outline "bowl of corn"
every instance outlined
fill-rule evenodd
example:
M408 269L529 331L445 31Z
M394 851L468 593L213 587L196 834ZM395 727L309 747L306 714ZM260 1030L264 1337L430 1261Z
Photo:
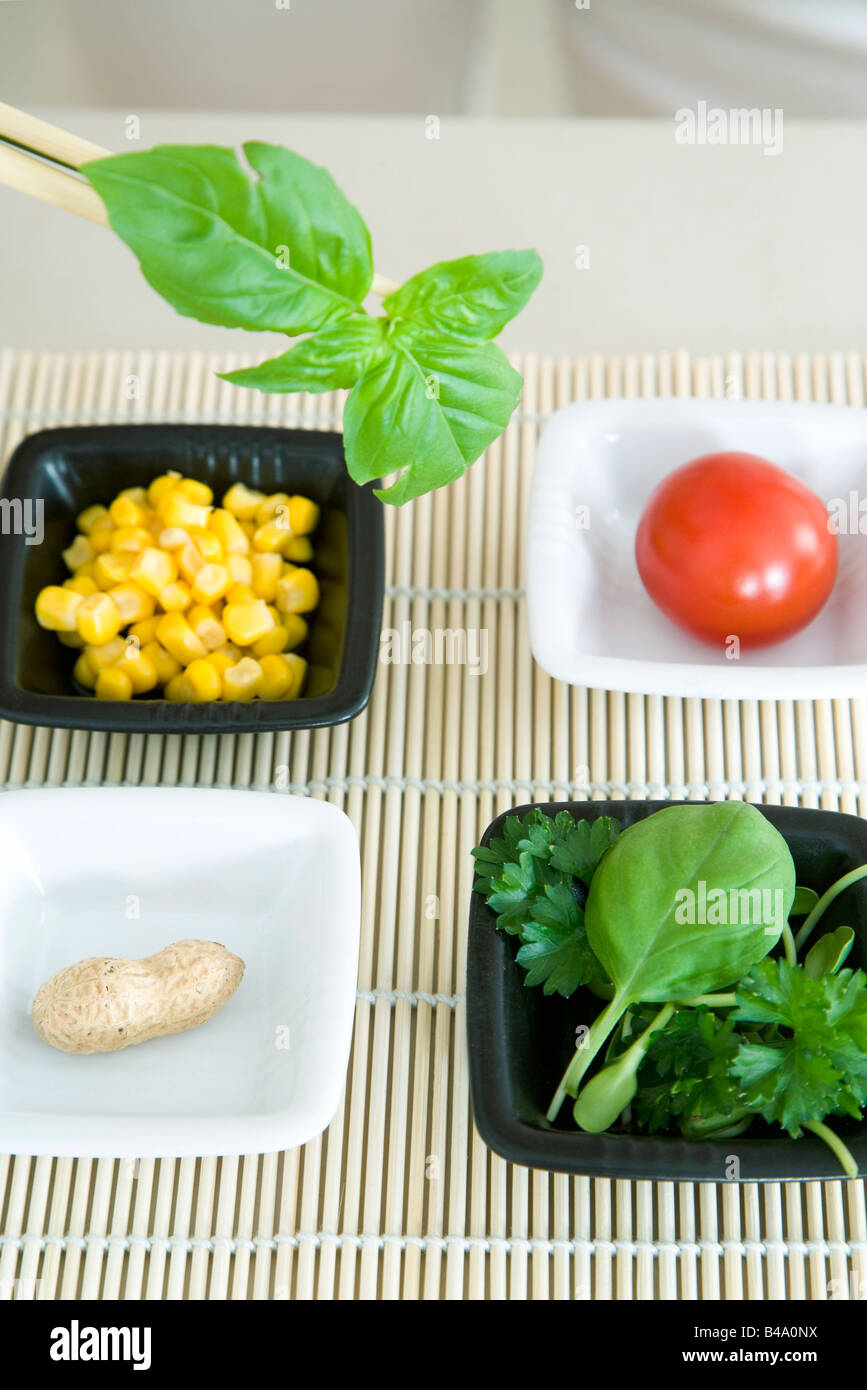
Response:
M347 478L339 434L235 426L123 425L43 431L24 440L9 462L0 503L0 585L6 601L0 609L0 715L23 722L96 729L208 732L302 728L338 723L357 714L368 700L377 659L383 586L383 517L370 488L358 488ZM38 519L25 536L13 520L23 515Z

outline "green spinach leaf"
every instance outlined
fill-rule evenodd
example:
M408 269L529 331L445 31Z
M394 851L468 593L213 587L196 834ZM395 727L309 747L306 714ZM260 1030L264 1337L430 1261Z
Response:
M566 1094L576 1095L580 1079L630 1003L680 1001L735 982L779 941L795 891L794 865L785 840L759 811L747 803L725 801L708 805L670 806L633 825L619 836L594 875L586 907L586 926L589 943L615 989L613 1000L594 1022L585 1046L577 1051L548 1110L549 1121L555 1118ZM723 897L709 908L709 890ZM742 891L754 895L742 901ZM704 902L706 914L697 910Z

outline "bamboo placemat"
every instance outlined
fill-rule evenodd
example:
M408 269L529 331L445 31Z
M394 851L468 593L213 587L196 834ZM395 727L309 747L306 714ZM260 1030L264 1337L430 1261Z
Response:
M863 1182L677 1184L574 1178L512 1167L486 1149L473 1129L468 1101L463 992L471 846L493 816L517 802L575 797L733 797L867 813L867 705L864 701L770 702L667 699L572 688L553 682L531 660L521 591L523 524L539 427L552 409L575 399L613 395L748 396L864 404L867 360L855 354L813 358L763 354L690 360L684 353L644 358L516 361L525 373L524 403L504 436L460 483L387 516L387 584L383 627L487 629L489 671L481 677L458 665L381 665L370 707L353 724L310 733L196 737L88 734L0 724L0 786L114 783L253 787L326 798L347 811L361 836L364 890L361 960L353 1047L343 1105L326 1134L299 1150L244 1158L100 1161L0 1156L0 1298L50 1299L477 1299L816 1299L865 1296L867 1218ZM16 355L0 354L0 458L28 432L61 423L196 419L337 428L342 397L263 397L218 383L212 372L244 364L237 358L163 354Z

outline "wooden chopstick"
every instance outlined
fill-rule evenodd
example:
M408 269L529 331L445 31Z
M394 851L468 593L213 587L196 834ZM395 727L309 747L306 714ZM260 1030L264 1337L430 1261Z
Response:
M69 171L90 160L107 156L110 151L0 102L0 183L107 227L108 220L104 204L89 184Z
M76 169L89 160L108 156L111 151L8 105L0 101L0 140L8 141L55 162Z

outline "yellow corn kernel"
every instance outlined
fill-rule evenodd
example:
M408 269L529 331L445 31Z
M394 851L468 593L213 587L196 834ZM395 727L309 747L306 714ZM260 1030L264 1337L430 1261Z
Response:
M223 654L229 657L231 664L240 660L244 654L240 647L232 642L227 641L224 646L218 649L219 653Z
M226 565L214 563L206 563L196 575L192 587L192 597L199 603L208 604L222 597L233 587L230 573Z
M250 559L246 555L234 554L228 554L225 562L234 583L238 583L248 586L252 586L253 576L253 567Z
M310 570L303 568L293 568L289 574L284 574L277 584L276 603L282 613L301 613L313 611L319 600L319 588L317 579Z
M116 528L129 528L142 526L145 520L145 507L129 495L119 494L109 506L109 515Z
M80 566L76 572L75 579L89 578L98 584L94 560Z
M280 625L286 628L288 635L287 651L292 651L304 642L308 635L308 623L301 615L293 613L285 613L280 616Z
M151 617L156 609L153 597L132 581L127 581L108 590L107 594L114 602L119 612L122 624L137 623Z
M49 630L63 632L77 632L77 610L85 600L85 596L72 590L59 586L48 586L43 588L37 597L35 608L37 621L41 627Z
M268 602L273 602L276 596L277 584L281 576L282 566L282 560L280 555L276 553L255 553L251 558L252 577L250 582L256 597L261 598Z
M300 564L310 563L314 556L314 546L307 536L294 536L286 545L283 552L287 560Z
M288 654L274 654L263 656L260 663L263 679L258 694L264 700L288 700L296 698L300 693L307 670L307 662L293 653Z
M256 530L253 537L253 546L256 551L267 553L281 553L292 537L292 533L287 524L282 524L280 517L267 522Z
M117 667L109 667L100 671L96 678L95 691L97 699L110 700L131 700L133 691L132 682L127 672Z
M245 521L254 519L258 508L265 499L265 493L248 489L243 483L238 482L231 486L224 496L223 501L223 508L229 511L239 520Z
M258 658L266 655L280 653L288 649L289 643L289 633L286 627L279 622L273 629L255 642L252 647L253 655Z
M86 652L82 652L73 666L73 678L81 685L87 689L94 690L96 682L96 673L87 656Z
M319 518L319 506L304 496L293 496L289 503L289 526L294 535L299 536L307 535L316 528Z
M106 593L98 593L82 598L76 612L76 624L78 632L87 644L93 646L103 645L117 635L121 626L121 615L112 598Z
M164 693L166 699L172 702L178 702L187 700L188 696L186 692L187 688L182 670L176 674L166 683Z
M248 585L240 583L235 583L230 586L226 593L225 598L227 603L237 604L255 602L256 596L252 588Z
M75 571L82 565L91 561L95 553L89 539L84 535L77 535L71 544L62 551L62 558L70 571Z
M85 646L85 654L91 666L95 673L112 666L123 657L126 645L122 636L116 636L104 644L97 646Z
M223 699L229 701L233 700L244 701L251 700L258 693L263 681L263 674L259 662L249 657L244 657L237 663L226 668L222 674L222 691Z
M182 670L181 664L157 640L152 640L143 644L141 650L142 657L147 657L156 671L157 680L160 685L165 685Z
M241 603L227 603L222 616L223 625L231 641L241 646L250 645L275 627L275 621L263 600Z
M186 582L192 586L199 572L204 567L205 563L195 545L191 541L177 552L177 561L180 572Z
M219 539L215 533L209 529L192 525L188 530L189 536L204 561L221 562L224 558L222 546Z
M94 562L94 577L101 588L108 589L127 580L136 556L131 552L114 552L108 551L98 555Z
M151 546L144 548L135 558L128 576L148 592L158 599L162 590L177 578L177 566L172 555Z
M112 535L109 548L113 552L134 554L151 545L153 540L152 532L144 526L117 527Z
M63 587L71 590L83 596L88 596L98 591L99 587L95 580L91 577L86 575L76 574L74 577L64 581Z
M216 617L212 609L204 604L198 604L190 610L186 618L190 626L203 643L209 652L221 647L225 644L226 634L222 624Z
M209 653L207 659L214 667L221 676L225 670L235 665L235 659L226 650L217 650Z
M56 635L60 643L66 647L82 649L84 645L83 640L77 632L68 632L58 631Z
M241 528L248 540L249 545L252 546L253 537L257 528L254 518L245 520L239 520L239 524Z
M177 612L165 613L157 625L156 640L184 666L206 655L206 648L191 628L182 613Z
M153 508L158 508L159 503L166 495L174 490L182 479L180 474L173 471L169 472L154 479L150 484L147 490L147 498L149 505Z
M202 703L219 699L222 686L221 676L212 663L205 659L196 659L189 664L181 677L175 678L183 682L184 693L181 698L194 703Z
M92 524L88 537L92 548L95 553L101 553L109 549L111 542L111 538L115 529L110 517L106 511L106 515L99 518Z
M192 600L192 595L189 587L183 580L175 580L168 584L159 593L159 603L165 612L181 612L188 608Z
M213 501L213 491L208 485L200 481L188 477L184 477L177 483L176 492L180 495L195 504L209 506Z
M177 526L187 528L197 526L203 528L207 526L210 507L192 502L174 490L166 494L158 503L157 510L166 527Z
M147 490L142 486L134 486L120 490L118 494L118 498L129 499L135 503L143 509L147 508L148 502Z
M189 532L184 527L162 527L161 521L157 538L160 548L170 551L182 549L188 545L192 544Z
M76 524L79 530L86 535L90 535L94 525L103 518L108 518L109 514L108 509L103 505L95 504L82 511L76 519Z
M218 508L213 511L209 520L209 527L219 541L225 555L246 555L249 549L249 540L235 516L225 508Z
M125 672L129 678L133 692L137 694L144 693L155 688L158 680L157 670L153 662L141 652L137 643L127 643L125 653L118 663L110 669Z
M262 526L268 521L278 517L285 511L285 528L289 529L288 508L291 499L285 491L267 495L257 509L255 516L257 526Z
M145 645L154 641L156 636L156 630L162 615L156 613L155 615L136 622L130 627L127 635L137 640L143 649Z

